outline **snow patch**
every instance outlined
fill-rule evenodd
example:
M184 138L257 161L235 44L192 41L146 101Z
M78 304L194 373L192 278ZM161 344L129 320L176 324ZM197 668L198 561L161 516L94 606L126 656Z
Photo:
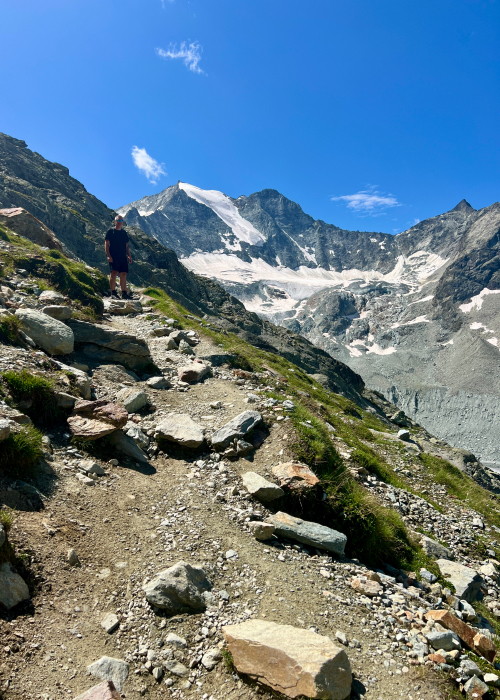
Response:
M498 348L498 339L495 337L487 339L487 343L488 342L494 346Z
M499 294L500 290L491 290L485 287L479 294L471 298L471 302L463 304L459 306L460 310L467 314L474 309L481 310L485 296L492 294Z

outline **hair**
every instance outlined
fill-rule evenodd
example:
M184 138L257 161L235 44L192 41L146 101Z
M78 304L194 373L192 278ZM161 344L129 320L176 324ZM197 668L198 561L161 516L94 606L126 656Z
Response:
M116 221L120 219L123 221L124 221L124 217L121 215L117 215L114 220Z

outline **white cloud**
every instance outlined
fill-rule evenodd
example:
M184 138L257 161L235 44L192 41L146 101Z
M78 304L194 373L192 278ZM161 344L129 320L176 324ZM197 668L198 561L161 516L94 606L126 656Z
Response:
M198 42L192 42L188 44L187 42L182 42L178 49L176 44L171 44L167 50L157 48L156 52L158 56L164 59L182 59L186 67L193 72L203 74L204 72L199 66L201 59L202 48Z
M370 186L368 189L360 191L354 194L331 197L331 201L341 201L346 203L347 208L360 213L375 215L381 214L385 209L394 207L401 206L394 195L383 193Z
M148 154L145 148L140 148L136 146L133 146L132 151L132 157L134 164L142 174L143 173L152 184L156 184L157 180L162 176L167 174L163 166L165 164L161 164Z

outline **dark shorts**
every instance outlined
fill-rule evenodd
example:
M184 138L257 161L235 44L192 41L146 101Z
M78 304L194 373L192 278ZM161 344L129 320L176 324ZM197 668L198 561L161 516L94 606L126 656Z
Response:
M113 262L109 263L110 269L110 271L115 271L121 273L128 273L128 260L125 258L118 260L113 260Z

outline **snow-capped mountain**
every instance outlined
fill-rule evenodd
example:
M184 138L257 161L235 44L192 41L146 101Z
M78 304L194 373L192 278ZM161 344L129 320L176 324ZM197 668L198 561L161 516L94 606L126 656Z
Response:
M119 209L129 224L136 225L178 254L186 268L217 280L250 310L298 332L360 373L371 388L377 389L434 432L455 445L471 450L485 462L500 465L500 438L489 428L500 421L500 377L497 370L500 353L500 203L476 212L464 199L452 210L422 222L397 236L376 232L347 231L308 216L299 206L273 189L235 198L180 182L157 195L146 197Z

